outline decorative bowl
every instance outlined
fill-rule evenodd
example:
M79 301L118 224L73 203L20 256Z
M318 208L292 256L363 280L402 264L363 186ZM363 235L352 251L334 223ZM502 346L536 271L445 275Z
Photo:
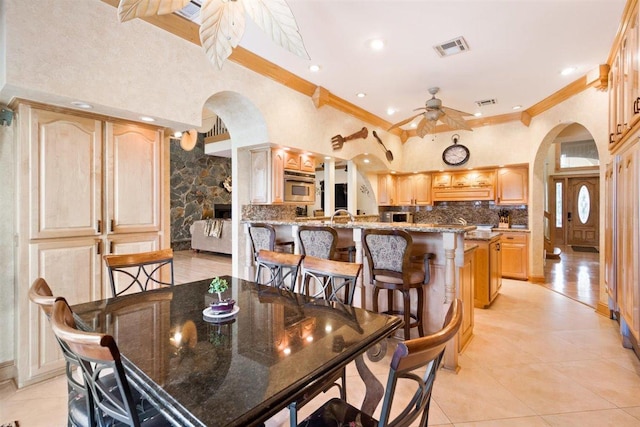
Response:
M214 313L219 314L230 312L233 310L235 304L235 300L229 298L222 301L215 300L210 303L210 308Z

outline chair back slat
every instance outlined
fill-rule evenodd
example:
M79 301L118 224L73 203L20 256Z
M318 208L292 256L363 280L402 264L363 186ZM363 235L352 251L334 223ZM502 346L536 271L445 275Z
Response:
M136 427L140 426L140 421L129 384L126 377L117 345L111 335L80 331L71 325L69 319L73 319L72 312L64 298L58 298L55 302L51 318L52 328L57 337L69 347L78 361L82 370L83 376L97 409L97 417L101 420L109 417L127 425ZM113 379L115 376L115 388Z
M300 266L304 256L302 255L278 252L263 249L259 251L256 260L256 271L255 282L261 284L281 288L285 288L291 291L295 291L297 283Z
M393 355L379 423L379 426L408 426L420 417L421 421L419 425L423 426L427 425L430 400L435 377L443 356L446 344L456 335L462 323L462 301L456 298L451 305L445 317L443 328L433 334L399 343ZM391 421L390 416L396 385L400 379L411 380L416 383L416 390L409 402L400 413ZM426 367L424 374L421 378L415 371L421 367Z
M174 286L173 257L173 250L169 248L161 250L130 254L122 254L104 255L104 259L108 269L112 293L114 297L122 295L132 288L137 287L137 291L145 291L150 289L150 285L167 286ZM161 271L166 268L168 269L169 281L161 280Z
M338 301L350 305L352 304L357 281L362 269L362 264L325 259L318 258L310 256L305 256L302 265L302 289L308 296L321 297L330 301ZM311 292L312 284L314 289L320 289L315 292Z

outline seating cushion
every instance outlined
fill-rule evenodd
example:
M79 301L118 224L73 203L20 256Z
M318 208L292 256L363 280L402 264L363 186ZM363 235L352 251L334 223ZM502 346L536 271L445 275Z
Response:
M419 268L412 268L409 273L409 284L411 285L422 284L424 280L424 271ZM401 285L403 282L402 278L395 277L379 274L375 276L375 280L378 281L388 283Z
M297 427L315 427L338 426L347 426L378 427L378 421L345 402L337 398L333 398L320 407L312 414L300 423Z

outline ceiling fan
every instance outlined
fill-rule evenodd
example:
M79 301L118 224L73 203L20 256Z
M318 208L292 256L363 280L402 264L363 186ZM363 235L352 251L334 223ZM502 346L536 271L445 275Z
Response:
M443 106L441 100L435 97L439 90L439 87L433 87L427 90L433 96L425 102L425 107L416 108L414 111L424 110L424 111L400 122L393 124L388 130L400 127L410 122L419 116L423 116L416 128L416 133L419 137L423 137L434 130L438 121L447 125L452 129L460 129L472 131L471 127L467 124L463 117L472 115L471 114Z

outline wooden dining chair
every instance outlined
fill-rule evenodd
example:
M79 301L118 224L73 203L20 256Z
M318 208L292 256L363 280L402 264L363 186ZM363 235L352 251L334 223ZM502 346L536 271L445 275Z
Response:
M320 304L311 303L305 304L305 310L308 314L317 311L322 311L326 315L332 315L361 333L362 330L354 316L349 317L348 312L352 303L357 280L362 270L362 264L324 259L306 255L302 261L301 290L309 296L337 303L336 305ZM325 381L319 381L307 391L303 397L289 404L290 425L293 427L297 426L297 411L318 395L329 390L334 386L338 388L341 399L346 401L347 397L346 388L346 370L344 367L334 371Z
M298 427L318 427L349 426L376 427L417 425L421 427L426 427L428 423L429 410L433 386L444 352L446 344L457 334L462 322L462 301L456 298L451 305L446 315L443 328L433 334L399 343L392 357L379 421L348 403L344 400L336 398L329 400L312 414L300 423ZM409 384L414 384L415 393L404 408L394 408L394 398L399 384L402 384L403 396ZM425 368L424 374L420 376L415 370ZM413 423L420 417L419 424ZM392 412L397 415L392 418Z
M367 229L363 231L363 242L373 288L373 311L379 312L379 294L381 290L387 290L387 309L383 313L402 316L404 321L404 340L410 339L410 328L418 328L418 336L424 336L424 331L422 315L424 306L425 285L429 283L430 277L430 269L429 260L434 256L429 253L418 256L412 256L413 242L410 234L402 230L389 230ZM394 292L401 292L403 304L402 310L394 307ZM417 297L417 308L415 313L411 312L411 289L415 290ZM415 265L418 260L421 266Z
M318 298L323 298L330 301L338 301L348 305L352 304L357 281L362 271L362 264L318 258L306 255L303 260L301 274L301 291L307 295Z
M256 269L255 282L264 285L287 289L295 292L301 263L304 255L276 252L263 249L259 251L256 260Z
M103 256L108 269L110 282L112 290L112 295L115 297L123 294L136 286L138 291L146 291L152 286L174 286L173 250L169 248L160 250L147 252L128 254L115 254ZM161 274L165 268L169 270L165 273L169 276L169 280L162 280Z
M172 425L154 407L150 406L137 405L122 364L117 344L111 335L81 331L75 327L72 311L64 298L57 298L54 304L51 319L52 328L56 336L67 346L78 361L86 384L94 402L98 423L102 427L122 424L134 427L145 427L168 426ZM111 376L116 379L115 384L110 380Z
M96 426L96 421L93 406L93 401L82 376L78 371L80 365L78 360L64 342L56 337L65 360L65 373L67 380L68 402L68 426ZM41 278L37 278L30 287L29 292L29 297L30 301L38 305L50 321L53 308L56 298L53 294L51 289L45 279ZM72 316L67 320L75 329L75 322Z

